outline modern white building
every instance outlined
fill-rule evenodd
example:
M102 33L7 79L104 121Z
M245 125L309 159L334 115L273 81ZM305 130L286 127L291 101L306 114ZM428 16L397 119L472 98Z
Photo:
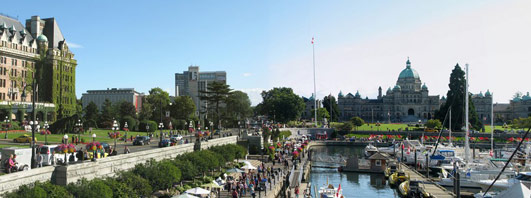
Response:
M82 104L84 109L90 102L94 102L98 107L101 110L104 103L106 99L112 102L113 104L119 102L124 101L132 103L134 105L137 112L141 111L142 105L142 99L145 95L136 91L132 88L109 88L106 90L89 90L85 93L82 94Z

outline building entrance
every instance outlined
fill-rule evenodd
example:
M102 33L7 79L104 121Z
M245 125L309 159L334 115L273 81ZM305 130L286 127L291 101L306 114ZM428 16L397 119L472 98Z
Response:
M409 109L408 111L408 115L415 115L414 112L414 110L413 109Z

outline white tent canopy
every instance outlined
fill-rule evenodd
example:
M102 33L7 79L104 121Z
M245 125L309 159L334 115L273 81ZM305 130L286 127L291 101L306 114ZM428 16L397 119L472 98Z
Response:
M257 168L250 164L246 164L246 165L242 167L242 169L251 170L256 170Z
M203 195L208 194L211 192L209 191L199 187L195 187L197 188L193 188L186 191L185 192L190 194L199 195Z
M174 196L171 198L200 198L196 196L195 196L185 193L183 194Z

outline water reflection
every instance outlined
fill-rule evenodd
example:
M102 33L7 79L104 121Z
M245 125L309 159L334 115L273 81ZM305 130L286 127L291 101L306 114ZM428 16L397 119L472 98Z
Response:
M397 193L386 184L386 180L383 174L346 173L339 173L336 169L318 168L313 168L312 170L310 179L312 184L312 191L317 190L322 186L327 185L327 182L337 187L337 185L341 184L343 190L343 194L345 198L354 197L399 197ZM313 147L312 156L313 159L319 159L323 162L316 162L315 165L324 164L328 165L333 164L338 165L338 162L352 155L363 156L363 147L331 146L327 147Z

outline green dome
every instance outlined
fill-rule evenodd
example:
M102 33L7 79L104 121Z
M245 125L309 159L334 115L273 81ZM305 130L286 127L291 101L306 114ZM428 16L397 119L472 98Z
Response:
M418 75L417 71L411 68L411 64L408 57L408 59L406 63L406 68L400 72L399 79L406 78L412 78L419 79L419 75Z
M428 88L425 83L422 85L422 89L423 89L427 90Z
M401 90L401 87L398 85L394 85L396 86L392 89L395 90Z
M39 41L48 42L48 41L47 37L43 34L42 34L38 36L37 39Z
M487 90L486 94L485 92L485 96L488 96L486 97L491 96L490 90Z

